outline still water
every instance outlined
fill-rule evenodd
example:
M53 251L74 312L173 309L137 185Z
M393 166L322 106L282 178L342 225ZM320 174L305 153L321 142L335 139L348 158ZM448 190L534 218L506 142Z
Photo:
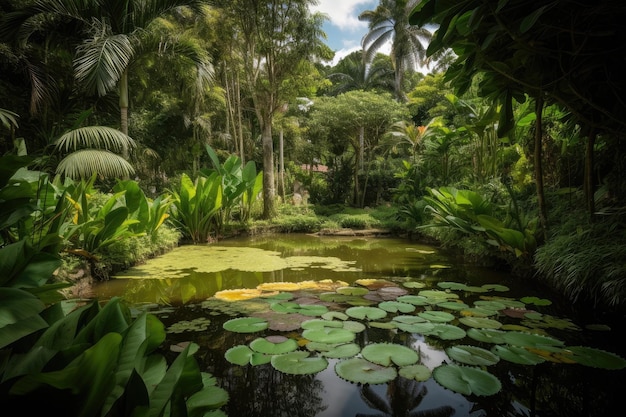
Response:
M298 234L282 234L228 239L211 245L183 246L94 287L95 296L102 300L119 295L134 305L149 306L168 328L167 346L192 340L201 347L196 356L203 370L212 374L229 393L229 403L221 409L232 417L263 416L341 417L358 416L433 416L478 417L557 416L579 417L624 415L623 397L626 393L626 373L624 369L604 369L549 360L533 365L523 365L503 360L489 366L480 366L500 381L501 389L490 395L464 394L444 387L433 378L409 379L399 376L385 383L362 383L339 377L335 368L344 358L327 358L328 366L317 373L301 375L280 372L270 364L238 365L226 360L225 355L230 348L247 344L260 337L279 335L297 340L301 350L308 350L301 330L266 330L252 334L226 331L222 325L235 317L246 315L232 306L240 302L213 301L232 290L295 283L321 282L336 283L337 288L382 282L393 283L408 296L423 290L441 290L443 284L452 282L472 288L483 286L504 286L508 291L497 298L545 300L526 309L541 313L542 328L535 331L557 337L569 346L586 346L624 355L626 351L618 341L620 323L605 323L587 311L572 311L570 305L536 282L523 281L504 272L459 263L453 256L434 247L403 239L317 236ZM384 326L381 321L365 321L365 329L356 335L354 343L361 347L381 343L400 344L419 352L419 363L431 371L443 364L455 364L446 351L452 347L472 345L491 347L466 337L450 340ZM466 304L490 300L486 294L460 291ZM520 322L509 308L509 318L499 313L497 319L516 327ZM300 300L316 297L310 290ZM338 303L326 303L336 309Z

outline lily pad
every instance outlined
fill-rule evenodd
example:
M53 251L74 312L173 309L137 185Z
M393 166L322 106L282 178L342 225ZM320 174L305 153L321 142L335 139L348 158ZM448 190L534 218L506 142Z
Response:
M342 358L348 358L356 356L361 350L360 346L356 343L336 344L330 344L315 342L310 342L305 346L310 350L314 350L318 352L323 356L329 358L341 359Z
M331 320L317 319L313 319L305 321L301 324L302 329L319 329L327 327L332 328L343 328L344 323L340 321Z
M350 331L354 333L359 333L365 330L367 328L366 327L363 323L355 321L349 320L347 320L343 322L343 329Z
M416 289L420 289L425 287L427 285L426 284L422 282L412 281L405 281L407 282L403 282L402 285L407 288Z
M466 336L466 332L461 328L453 325L442 323L434 324L433 329L427 333L424 334L437 337L443 340L457 340L462 339Z
M486 284L482 286L482 287L490 291L502 292L506 292L510 291L510 288L506 286L499 284Z
M545 349L551 346L554 347L564 347L564 342L560 340L547 336L540 335L532 333L520 332L507 332L503 336L506 343L517 346L524 347L541 348Z
M483 329L471 328L467 330L467 335L471 338L480 342L490 343L495 344L501 344L505 343L504 337L505 331L493 329Z
M266 338L258 338L254 340L249 344L251 349L257 352L271 355L287 353L296 350L298 346L297 342L293 339L287 339L279 343L275 343L270 340Z
M468 287L467 286L466 284L450 281L444 281L437 283L437 286L443 289L458 290L464 290Z
M265 330L268 326L268 322L264 319L253 317L241 317L228 320L223 324L223 328L226 330L238 333L252 333Z
M498 393L502 388L501 383L498 378L491 374L478 368L465 366L449 365L444 364L438 367L433 370L433 377L440 385L453 391L459 393L466 395L488 396Z
M374 328L389 330L396 329L397 325L393 322L368 322L369 327Z
M210 319L204 317L200 317L190 321L186 320L180 321L169 326L166 331L169 333L182 333L186 331L203 331L207 330L210 323Z
M338 311L329 311L329 312L322 314L321 318L325 319L326 320L332 320L336 319L344 321L348 319L350 317L349 316L342 312Z
M470 308L468 307L470 306L464 303L465 302L455 301L447 301L449 300L437 303L437 307L448 309L448 310L459 311Z
M341 328L333 328L323 327L325 328L313 329L308 329L303 331L302 337L311 341L325 343L343 343L352 342L355 338L355 333L345 329Z
M417 314L420 317L430 322L437 323L443 323L448 322L454 320L455 316L447 312L441 311L424 311Z
M402 316L397 316L392 319L392 323L396 323L397 328L406 332L410 333L423 334L427 334L432 331L435 327L434 323L429 322L422 318L417 316L410 316L400 315Z
M262 353L254 352L249 346L245 345L239 345L232 347L225 352L225 359L229 362L238 365L243 366L248 364L255 365L259 365L269 363L271 359L271 355L266 355Z
M427 298L427 297L416 295L404 295L397 298L396 301L401 302L408 303L417 306L425 306L429 305L433 303L433 300ZM442 300L437 300L440 301L444 301Z
M406 346L389 343L373 343L364 347L361 352L363 358L373 363L385 366L392 366L390 365L402 366L415 364L419 360L419 356L418 352Z
M366 294L370 291L366 288L362 287L354 287L348 286L350 287L341 287L336 289L336 292L339 294L355 296L361 296Z
M410 379L418 381L426 381L430 378L432 374L431 370L427 367L418 363L413 365L403 366L398 370L398 374L406 379Z
M322 357L309 357L309 352L303 351L295 351L286 354L271 356L271 365L277 370L284 373L289 374L303 375L306 374L314 374L322 371L328 367L328 361Z
M397 372L395 368L383 366L367 361L366 359L355 357L356 358L347 359L339 361L335 366L335 371L338 376L348 381L360 384L383 384L393 380L397 377Z
M459 295L457 294L445 291L433 290L423 290L418 293L418 295L428 298L434 299L438 299L439 301L443 301L447 299L458 299Z
M498 311L490 309L478 307L472 307L462 310L460 314L465 317L485 317L494 316L498 314Z
M539 306L547 306L553 304L550 300L533 296L528 296L520 299L520 301L526 304L533 304Z
M496 354L502 359L510 362L519 364L524 365L534 365L545 362L545 359L541 356L521 347L505 345L495 345L491 350Z
M446 352L450 358L462 363L470 365L488 366L496 364L500 360L499 356L485 349L476 346L466 345L458 345L447 348Z
M399 312L404 313L408 313L413 312L416 308L414 305L406 303L395 301L385 301L378 304L378 308L380 308L388 312L395 313Z
M308 316L320 316L328 311L327 307L323 305L305 304L301 304L293 302L281 302L277 303L271 303L271 309L277 312L286 313L295 313L302 314Z
M301 323L311 319L311 317L296 313L280 313L270 310L259 313L254 313L252 317L257 317L267 321L268 323L268 329L278 331L293 331L298 329L301 327Z
M623 358L613 353L591 347L579 346L567 347L567 351L572 353L572 360L580 364L591 367L604 369L615 370L626 368L626 359Z
M474 302L474 305L481 308L491 310L497 311L505 309L507 307L505 304L495 300L479 300Z
M499 329L503 325L498 321L483 317L461 317L458 321L469 327L486 329L484 328L493 329Z
M387 312L385 310L375 307L357 306L355 307L350 307L345 311L348 316L359 319L365 320L378 320L387 316Z

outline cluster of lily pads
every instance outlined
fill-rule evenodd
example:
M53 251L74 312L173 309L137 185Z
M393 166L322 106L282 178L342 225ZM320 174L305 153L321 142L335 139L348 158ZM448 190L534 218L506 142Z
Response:
M228 290L215 294L215 300L236 303L246 315L227 320L222 326L226 331L252 334L250 343L230 347L224 355L230 363L242 366L269 364L279 371L289 374L314 374L327 369L331 359L335 360L334 370L339 377L356 384L384 384L399 376L424 382L432 377L442 386L461 394L487 396L501 391L501 381L486 369L502 360L524 365L535 365L546 361L608 369L626 368L626 360L613 353L587 346L571 346L547 333L546 329L581 330L572 322L531 309L551 304L549 300L532 297L526 297L518 300L500 295L510 289L501 285L469 286L453 282L439 282L436 288L427 289L423 282L407 280L398 283L382 279L359 280L350 286L342 282L314 282L261 284L256 290ZM393 332L404 332L452 342L445 350L448 360L432 369L420 363L420 353L412 347L394 343L357 343L357 335L369 328L386 329ZM462 300L459 293L475 299L469 304Z

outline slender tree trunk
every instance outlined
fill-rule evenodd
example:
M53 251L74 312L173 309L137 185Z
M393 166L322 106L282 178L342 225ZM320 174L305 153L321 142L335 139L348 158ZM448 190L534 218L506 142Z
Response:
M268 219L272 218L275 213L274 202L275 193L274 182L274 172L272 128L272 124L271 117L267 117L263 122L262 135L263 159L263 204L264 202L263 218Z
M120 131L128 136L128 108L129 104L128 87L128 74L126 69L122 74L119 83L119 94L120 120ZM129 153L125 152L124 158L128 160Z
M545 240L548 228L547 219L547 212L545 200L542 159L542 141L543 131L542 124L543 102L543 98L540 94L536 100L535 107L536 119L535 126L534 149L534 166L537 196L539 208L539 219L543 237Z
M240 157L242 162L245 166L246 160L245 155L244 140L243 131L242 108L241 102L240 81L238 73L237 76L235 86L235 90L236 110L238 122L237 125L239 141L240 141Z
M364 167L364 128L362 125L359 129L359 151L358 156L359 154L358 165L358 169L363 169Z
M284 174L284 132L282 127L279 132L279 182L278 189L279 187L279 192L282 197L283 202L285 202L286 195L285 191Z

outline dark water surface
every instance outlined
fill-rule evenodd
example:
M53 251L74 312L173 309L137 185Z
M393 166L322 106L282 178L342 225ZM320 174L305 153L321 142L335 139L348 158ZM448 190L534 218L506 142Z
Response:
M294 338L305 346L300 332L280 332L269 330L260 333L246 334L225 331L221 325L240 314L208 302L218 292L235 289L254 289L268 283L296 283L327 280L358 286L364 280L385 280L398 283L417 282L425 285L424 289L439 289L439 282L454 282L474 286L500 283L511 290L501 296L516 299L531 297L551 300L551 305L529 307L547 316L571 320L579 329L543 329L547 333L563 341L569 346L581 345L601 349L624 356L626 352L621 342L624 327L620 322L603 323L601 317L593 317L590 311L573 311L570 305L536 282L522 280L503 272L458 263L451 255L431 246L396 238L324 237L296 234L228 239L211 245L185 246L94 287L95 297L104 300L117 295L137 305L149 305L169 329L166 350L171 344L193 341L201 347L196 356L202 369L216 377L220 386L229 392L230 401L223 409L230 417L265 416L339 417L358 416L396 416L515 417L520 416L565 417L626 416L626 369L611 370L547 361L537 365L520 365L503 360L484 369L499 379L503 388L496 394L487 396L463 395L444 388L432 378L421 381L399 377L386 384L360 384L344 380L335 374L335 366L339 359L329 359L327 369L312 375L291 375L276 370L271 364L242 366L232 364L223 357L229 348L250 342L256 338L279 334ZM367 326L366 330L357 334L356 343L363 347L372 343L395 343L410 347L420 353L420 363L432 370L442 364L453 362L446 353L447 348L464 344L481 345L468 337L451 341L417 334ZM181 322L192 322L200 318L205 320L200 330L173 332L173 326ZM612 330L586 330L586 324L610 324ZM483 294L462 293L466 304L481 299ZM421 290L410 288L409 294L416 294Z

